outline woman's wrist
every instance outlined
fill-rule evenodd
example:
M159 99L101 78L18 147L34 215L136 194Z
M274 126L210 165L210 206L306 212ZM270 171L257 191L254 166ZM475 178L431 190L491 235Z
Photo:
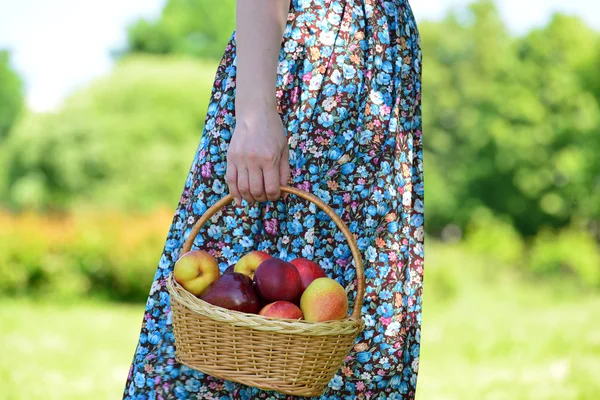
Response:
M252 94L254 95L245 96L237 94L235 101L236 117L243 117L247 115L254 115L270 111L277 111L277 100L275 94L269 96Z

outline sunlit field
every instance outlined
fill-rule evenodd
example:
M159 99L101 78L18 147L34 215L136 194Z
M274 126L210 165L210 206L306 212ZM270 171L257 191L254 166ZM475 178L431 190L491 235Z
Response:
M600 307L600 295L577 300L571 295L559 296L560 288L525 286L516 287L505 282L496 286L484 287L478 286L465 289L452 300L442 302L433 293L425 304L418 399L512 399L597 399L600 393L600 325L597 318ZM3 345L3 355L0 359L0 381L4 399L116 399L120 396L136 341L143 310L143 305L129 306L109 303L43 304L38 302L5 300L1 304L0 341Z
M418 21L419 41L423 51L422 127L425 177L425 280L417 400L600 400L600 31L567 5L542 21L541 14L506 14L502 0L441 1L454 4L438 19ZM97 34L106 28L112 38L119 36L109 24L96 31L86 21L101 21L87 2L85 8L54 1L51 8L66 18L51 18L43 13L21 12L21 1L1 1L0 34L17 37L31 30L13 45L0 39L0 400L120 400L137 342L144 306L191 165L195 168L204 156L195 157L205 127L217 137L216 127L233 126L230 113L218 114L219 104L232 100L219 95L210 98L213 88L232 88L234 67L220 64L236 18L234 0L163 0L162 11L151 18L126 1L101 3L103 10L132 10L130 22L120 21L123 43L109 49L114 63L103 75L85 78L85 68L72 77L82 81L65 91L64 98L48 113L30 106L30 88L60 86L55 80L69 74L59 66L79 69L81 60L105 50L80 30L54 23L44 27L29 19L44 14L45 21L68 20ZM334 46L349 44L348 57L362 57L373 52L366 89L353 93L352 102L377 93L392 76L371 39L350 29ZM307 87L324 72L309 68L311 60L330 56L314 47L292 49L299 62L278 64L286 86L290 78ZM397 147L415 155L414 141L404 134L418 119L391 118L385 129L398 132ZM311 158L300 160L300 152L311 152L312 131L301 132L299 137L311 139L295 146L295 166L312 174ZM402 54L393 70L401 74L417 68L416 60ZM335 135L326 140L332 151L318 152L332 164L341 147ZM372 130L375 151L392 143L356 119L356 128ZM513 33L511 18L535 18L535 26ZM46 83L30 78L33 66L50 73ZM54 30L69 31L75 41L55 41ZM350 117L340 125L348 131L335 133L354 136L354 121ZM201 213L200 201L191 207L188 217ZM406 93L418 93L416 82L407 82ZM315 122L327 115L313 104ZM216 154L226 147L206 146L207 154ZM49 34L45 41L31 40L40 31ZM216 174L226 163L215 163L208 169ZM72 46L68 53L57 51L56 44ZM185 195L201 197L202 185ZM401 40L404 49L413 48L414 40ZM298 19L291 19L293 26L302 26ZM326 20L335 24L335 12Z

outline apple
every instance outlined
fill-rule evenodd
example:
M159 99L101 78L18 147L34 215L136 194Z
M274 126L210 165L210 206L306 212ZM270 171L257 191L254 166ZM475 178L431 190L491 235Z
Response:
M314 262L304 258L296 258L290 262L296 267L300 275L302 284L302 291L304 292L311 282L318 278L327 277L327 275L323 269L319 265Z
M301 281L299 272L293 264L277 258L269 258L260 264L255 273L254 279L258 293L265 302L288 301L293 303L297 302L301 294Z
M243 273L253 279L255 272L260 264L265 260L272 258L269 254L261 251L252 251L239 259L234 268L234 272Z
M252 280L244 274L233 272L222 276L207 288L200 298L208 303L231 310L249 313L257 313L260 309L260 302L253 286Z
M285 301L278 301L268 304L260 310L259 315L273 318L277 318L298 320L303 318L303 315L300 309L295 304Z
M226 274L233 273L234 271L234 269L235 265L231 265L229 266L228 266L226 270L225 270L223 274L225 275Z
M220 273L217 261L214 257L207 252L200 250L191 250L180 257L175 264L173 273L175 280L189 292L198 297L208 286L219 278Z
M300 302L300 307L305 319L312 322L319 322L343 319L347 317L348 311L348 302L346 293L344 289L338 282L331 278L323 277L314 280L303 293Z

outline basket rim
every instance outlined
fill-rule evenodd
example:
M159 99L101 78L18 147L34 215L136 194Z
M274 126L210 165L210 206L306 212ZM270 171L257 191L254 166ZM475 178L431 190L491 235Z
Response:
M175 279L171 272L167 279L166 285L172 302L178 303L192 313L240 328L248 328L258 331L313 336L346 335L356 335L362 331L365 325L361 317L357 319L351 314L344 319L321 322L313 322L302 320L279 319L231 310L211 304L193 295L183 288Z
M356 293L355 303L351 315L357 321L361 319L362 309L366 284L362 257L355 238L346 224L334 210L322 200L314 195L298 188L286 185L281 185L280 188L283 193L287 193L295 195L314 204L331 218L340 231L345 237L354 260L354 268L356 275L356 286L352 288ZM204 224L219 212L225 206L233 202L233 196L229 194L222 198L205 211L195 223L181 250L180 256L191 251L195 240Z

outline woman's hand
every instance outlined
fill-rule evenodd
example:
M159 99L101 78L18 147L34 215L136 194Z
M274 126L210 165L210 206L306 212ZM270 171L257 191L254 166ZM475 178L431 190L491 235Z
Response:
M251 203L258 201L277 200L280 196L280 184L287 184L290 173L289 168L289 151L286 133L276 107L276 81L278 60L290 4L289 0L237 0L236 5L236 93L235 103L236 125L227 156L227 179L230 191L239 205L242 198Z
M287 184L290 176L289 155L289 150L287 138L280 116L274 106L260 107L236 116L236 126L229 147L227 155L227 180L230 192L234 197L238 205L242 198L251 203L277 200L280 196L280 185Z

